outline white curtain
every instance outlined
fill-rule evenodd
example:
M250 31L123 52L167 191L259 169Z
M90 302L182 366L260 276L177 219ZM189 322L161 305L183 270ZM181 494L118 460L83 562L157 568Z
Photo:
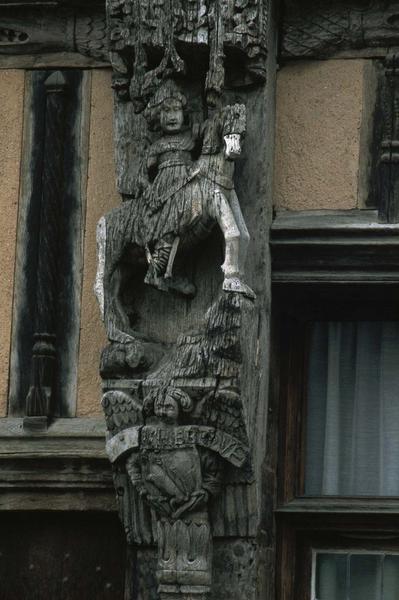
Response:
M399 322L316 322L312 331L309 360L306 426L306 462L305 495L342 495L399 496Z

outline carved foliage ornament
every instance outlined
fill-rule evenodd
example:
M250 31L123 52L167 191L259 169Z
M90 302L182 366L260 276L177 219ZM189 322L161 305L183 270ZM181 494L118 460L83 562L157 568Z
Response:
M209 102L215 102L223 89L225 52L229 53L233 49L238 50L242 56L249 81L263 80L265 75L267 0L107 0L107 15L109 27L109 41L111 61L115 72L114 85L120 96L134 100L138 110L143 108L146 101L162 79L171 76L186 74L189 66L189 48L196 47L199 55L210 52L206 78L206 90Z

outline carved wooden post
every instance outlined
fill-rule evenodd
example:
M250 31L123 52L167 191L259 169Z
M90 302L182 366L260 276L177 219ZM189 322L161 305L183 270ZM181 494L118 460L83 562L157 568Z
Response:
M95 286L109 341L101 356L104 410L108 429L107 452L112 463L121 516L129 543L137 546L136 577L140 589L145 560L142 545L158 546L152 581L161 600L273 597L273 520L271 511L274 482L266 447L270 294L269 228L271 219L271 176L274 111L274 60L275 34L273 5L265 0L250 0L246 3L149 1L144 5L138 0L108 0L107 7L111 62L114 68L116 161L118 188L125 202L101 219L97 229L98 269ZM236 562L245 557L240 581L223 566L213 569L222 555ZM223 539L223 550L213 544L214 537ZM141 597L139 588L131 597ZM226 585L227 596L220 591Z
M383 112L384 123L383 140L381 146L380 169L380 187L379 220L382 222L395 223L399 222L399 57L395 54L390 54L386 60L386 78L383 93L384 93Z
M54 72L45 80L46 95L45 131L40 219L40 236L39 240L36 297L36 309L34 343L32 353L32 367L31 384L26 400L26 416L24 422L24 427L35 429L45 427L53 409L52 401L56 355L56 341L55 336L57 312L57 299L59 272L58 264L61 246L61 217L63 209L64 179L64 141L65 105L67 89L66 81L61 72Z

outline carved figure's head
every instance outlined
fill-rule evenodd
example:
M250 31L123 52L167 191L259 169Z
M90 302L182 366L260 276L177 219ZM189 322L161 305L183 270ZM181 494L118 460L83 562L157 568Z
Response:
M177 133L183 129L185 115L183 114L187 104L186 96L181 91L173 80L167 80L160 86L152 99L149 103L145 112L145 116L150 128L154 130L160 129L167 134Z
M181 411L186 412L190 412L193 407L193 403L189 395L178 388L171 386L167 387L167 388L148 395L144 402L144 411L147 416L153 415L162 421L169 424L177 424L181 413Z
M170 99L164 101L161 107L160 112L160 125L163 132L170 133L175 133L181 131L184 121L184 114L182 104L180 101L174 99Z
M155 415L161 420L167 423L171 424L175 424L178 422L179 412L179 408L178 403L172 395L161 396L157 397L154 403L154 411Z

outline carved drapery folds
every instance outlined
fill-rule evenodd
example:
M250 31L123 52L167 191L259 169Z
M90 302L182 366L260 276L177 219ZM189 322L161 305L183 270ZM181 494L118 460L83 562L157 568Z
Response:
M126 0L109 0L107 7L111 62L114 69L116 150L118 181L125 202L100 219L97 230L98 266L95 287L109 341L102 354L100 368L103 381L103 405L108 429L107 452L113 465L119 508L130 544L158 544L157 577L160 599L208 599L212 584L212 531L217 529L223 535L224 517L219 505L227 490L238 499L248 496L252 481L247 402L242 386L242 367L248 355L248 333L252 327L255 295L244 278L249 235L236 191L233 169L242 152L247 126L246 103L229 100L225 91L226 81L238 86L264 78L266 7L260 0L186 2ZM242 521L249 519L242 501ZM238 57L234 68L229 60Z

